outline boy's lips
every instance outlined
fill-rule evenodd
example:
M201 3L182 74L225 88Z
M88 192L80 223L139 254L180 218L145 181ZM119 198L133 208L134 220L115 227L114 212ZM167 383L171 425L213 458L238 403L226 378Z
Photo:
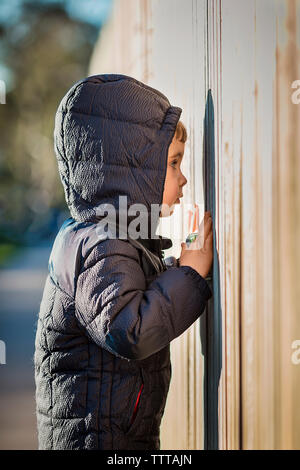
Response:
M182 194L180 195L179 195L175 202L176 203L180 203L180 198L184 197L183 196L183 194Z

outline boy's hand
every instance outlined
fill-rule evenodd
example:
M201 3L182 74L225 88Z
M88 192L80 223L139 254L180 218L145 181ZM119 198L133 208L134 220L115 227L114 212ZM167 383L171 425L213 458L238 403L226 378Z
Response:
M182 250L181 255L179 259L179 266L189 266L196 270L204 279L207 276L211 268L213 259L213 228L211 214L209 210L205 214L202 222L204 223L204 241L202 249L196 249L192 247L198 241L196 240L190 244L190 248L188 249L185 242L181 243Z

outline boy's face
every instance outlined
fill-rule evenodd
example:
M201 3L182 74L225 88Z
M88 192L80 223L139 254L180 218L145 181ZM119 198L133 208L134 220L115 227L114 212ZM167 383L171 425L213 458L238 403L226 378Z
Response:
M174 210L174 204L180 204L179 198L183 196L182 188L187 182L187 180L181 171L180 166L183 158L184 152L185 144L179 140L174 136L172 141L169 147L168 154L168 159L166 176L164 188L163 199L162 204L166 204L171 208L169 213L165 210L163 206L161 212L160 217L168 216L172 214Z

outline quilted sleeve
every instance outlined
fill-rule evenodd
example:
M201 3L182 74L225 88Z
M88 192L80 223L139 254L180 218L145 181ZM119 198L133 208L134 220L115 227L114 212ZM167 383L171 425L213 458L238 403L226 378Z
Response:
M106 240L95 247L88 256L77 278L75 301L76 313L78 320L85 330L88 336L97 344L115 355L128 360L141 360L155 353L167 345L175 338L182 334L204 311L207 300L211 297L212 293L205 279L189 266L171 267L156 277L147 288L144 274L139 262L138 251L125 241L117 240Z

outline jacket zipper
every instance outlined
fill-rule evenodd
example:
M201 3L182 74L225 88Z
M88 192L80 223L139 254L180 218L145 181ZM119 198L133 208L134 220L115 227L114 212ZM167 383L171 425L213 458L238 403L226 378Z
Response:
M160 255L157 255L152 252L146 248L145 249L144 245L136 240L130 239L130 243L134 246L142 250L148 259L154 266L157 273L160 273L164 271L164 263L163 263ZM160 242L160 247L161 245L161 240Z
M142 384L139 391L137 399L135 405L132 417L131 416L130 427L131 427L133 423L137 412L138 406L140 399L141 393L144 386L143 382Z

